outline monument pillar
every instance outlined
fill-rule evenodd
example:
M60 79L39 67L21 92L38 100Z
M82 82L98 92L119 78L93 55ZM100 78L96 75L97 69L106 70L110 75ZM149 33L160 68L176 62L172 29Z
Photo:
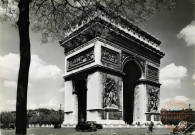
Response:
M88 88L87 95L87 120L92 121L100 121L102 119L101 116L101 112L103 108L102 107L103 99L102 95L104 87L103 89L103 86L102 77L101 73L98 71L88 75L87 80L88 80L87 83L87 90Z
M147 95L145 94L147 94L146 90L147 92L146 85L144 84L137 84L135 88L134 95L134 105L133 120L133 124L137 124L139 122L141 124L145 123L146 121L146 116L145 112L147 112L147 107L146 109L147 101Z

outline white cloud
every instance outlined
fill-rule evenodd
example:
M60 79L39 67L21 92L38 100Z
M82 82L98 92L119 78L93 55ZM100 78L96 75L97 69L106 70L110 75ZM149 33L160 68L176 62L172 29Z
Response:
M59 109L60 105L58 101L54 98L51 99L46 103L37 104L33 103L29 103L27 108L30 109L45 108L51 109L55 109L55 110Z
M14 105L15 107L16 103L16 100L8 100L7 99L6 104L12 106Z
M16 81L12 81L4 80L3 85L4 86L10 88L16 88L17 86L17 82Z
M160 78L163 79L170 79L185 78L183 77L187 76L187 68L183 66L177 66L173 63L172 63L168 65L162 69L161 68L160 74Z
M44 61L37 55L32 55L31 60L31 64L29 73L28 96L28 106L35 109L38 108L44 108L42 107L48 108L59 109L59 103L62 103L61 99L63 94L60 93L60 89L64 83L64 82L61 75L62 75L61 70L58 66L50 64L48 64ZM17 79L18 77L19 61L20 59L18 54L16 54L10 53L2 57L0 54L0 111L11 111L15 110L15 104L13 104L16 98ZM56 97L57 101L55 100L54 99L50 100L52 97ZM55 93L53 92L58 91ZM13 100L13 102L10 101Z
M60 103L54 98L50 99L48 102L42 103L31 103L31 102L27 104L27 109L33 109L44 108L58 110L60 107ZM15 110L16 106L16 100L12 100L8 99L4 104L0 105L0 112L3 111L11 111ZM63 105L62 108L63 110Z
M32 55L30 69L29 74L29 78L33 80L45 79L52 78L54 79L60 75L61 71L61 70L58 66L54 65L49 65L45 63L42 59L40 59L38 55ZM5 79L8 80L17 80L18 71L19 67L19 59L20 59L18 54L14 54L10 53L9 54L4 56L0 56L0 77Z
M11 111L15 110L16 106L16 100L9 100L11 99L7 100L8 101L4 102L4 104L0 105L0 112L3 111Z
M19 67L19 55L17 54L8 53L10 54L3 56L0 55L0 78L3 78L9 80L15 80L17 79L17 75Z
M9 88L16 89L17 87L17 82L15 81L4 80L3 82L3 86ZM28 83L28 87L32 87L32 84L30 83Z
M32 60L30 68L30 79L37 80L37 79L48 78L46 79L50 78L54 78L54 79L60 75L61 71L61 69L55 65L48 65L42 60L37 56L39 55L32 55Z
M163 84L162 85L163 88L167 88L174 89L172 88L177 89L181 88L181 80L179 79L169 79L165 80L163 80L159 81Z
M183 95L180 95L170 98L161 99L160 102L160 109L164 107L163 106L171 101L176 100L176 101L180 101L182 103L181 106L187 108L188 108L190 103L191 107L191 108L195 109L195 100L193 99L189 99L191 98L186 97ZM179 108L175 107L178 109L181 109L181 107Z
M171 63L160 70L160 82L162 83L162 87L165 88L173 89L177 89L181 87L181 79L182 79L187 76L187 68L183 66L177 66L173 63Z
M177 96L173 99L176 100L178 100L184 102L188 101L190 99L182 95L181 96Z
M159 110L161 110L166 103L172 100L171 98L163 98L165 99L160 99L160 105L159 108L160 106Z
M184 39L187 44L187 46L191 46L195 45L195 21L192 21L191 24L188 25L180 31L180 32L177 36L178 38L183 39Z

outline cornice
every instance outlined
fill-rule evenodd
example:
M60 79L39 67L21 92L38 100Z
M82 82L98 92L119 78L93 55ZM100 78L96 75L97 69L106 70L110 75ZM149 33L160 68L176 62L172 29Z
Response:
M103 29L109 29L110 32L113 32L115 35L116 36L120 36L132 42L133 42L141 47L142 47L158 55L162 58L165 54L159 50L153 47L138 39L132 36L117 28L114 28L114 26L109 26L105 26L109 24L102 24L102 22L97 22L93 24L91 25L93 26L88 27L80 32L81 33L76 33L78 34L74 36L69 39L62 44L60 45L64 46L66 54L78 47L84 44L85 44L90 41L97 37L101 36L102 35L98 34L98 31L99 33L101 28L103 32ZM83 41L83 42L79 40L77 44L77 37L82 36L84 37L84 32L86 35L87 31L88 33L96 33L95 35L92 34L91 37L87 37L88 39L88 41ZM107 36L101 38L104 38L108 40L112 40L113 39L108 39L112 37L110 36L112 35ZM115 41L113 42L118 42L121 46L123 44L120 44L120 41L119 41ZM97 30L95 30L95 27L99 29ZM106 23L108 22L103 22ZM111 36L115 36L114 35L113 35ZM112 42L114 41L110 41Z
M117 35L120 35L126 38L128 38L128 40L130 40L141 45L145 48L147 48L155 52L157 52L161 55L164 56L164 53L162 52L158 49L154 47L155 45L152 46L148 43L151 42L152 42L149 38L145 37L144 40L140 40L139 37L143 36L142 35L133 31L129 30L132 34L133 33L135 34L133 35L131 34L128 33L128 32L121 29L106 21L101 18L95 18L95 19L91 21L79 29L68 36L61 42L60 41L61 46L64 46L66 50L68 43L72 41L70 40L74 40L74 44L71 44L71 46L75 45L76 40L78 40L77 36L78 37L82 35L82 36L88 31L90 31L92 34L92 31L97 31L97 32L93 32L96 33L99 31L98 30L94 28L96 27L100 29L101 29L102 26L102 30L106 28L113 32ZM91 40L92 39L96 37L100 35L97 34L95 35L90 35L92 36ZM160 40L159 42L155 44L160 44ZM137 34L138 34L137 37L135 36L134 35ZM99 27L95 26L98 25L99 25ZM138 31L141 32L141 30ZM146 41L146 42L144 41L145 39ZM81 42L80 40L79 42ZM100 31L99 32L101 33Z
M142 36L152 41L158 45L160 45L161 42L155 37L149 33L142 29L137 26L123 17L119 15L116 15L118 16L114 18L111 14L110 16L109 13L107 13L106 14L105 9L103 9L104 11L100 11L99 13L96 13L90 17L91 18L84 21L80 21L82 22L74 25L76 26L71 26L74 28L70 34L64 38L64 39L60 41L60 44L62 44L69 38L75 34L76 31L78 34L78 31L86 27L92 22L99 20L103 20L103 19L113 25L114 25L119 28L120 27L125 31L136 33L138 33L138 36Z
M160 88L161 84L159 82L155 82L147 79L138 79L140 80L136 81L136 84L145 84L155 86Z
M84 74L88 74L96 71L100 71L108 73L111 73L118 76L124 76L124 72L118 71L120 70L115 70L104 66L102 65L95 65L88 68L86 68L80 71L78 71L74 73L67 75L66 75L63 77L65 81L79 76L79 74L83 75Z

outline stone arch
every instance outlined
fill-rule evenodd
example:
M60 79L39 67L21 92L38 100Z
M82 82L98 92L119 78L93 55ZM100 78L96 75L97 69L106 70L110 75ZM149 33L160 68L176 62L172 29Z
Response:
M75 80L74 89L76 96L77 94L78 109L78 119L79 123L81 121L86 121L87 115L86 109L87 107L87 87L86 83L87 85L86 79L83 78L82 80L81 78L79 79L76 81Z
M123 78L123 120L128 124L132 124L134 120L134 108L135 110L134 102L136 97L135 96L135 92L136 82L142 77L143 73L143 71L140 64L139 63L134 57L129 57L125 59L124 58L122 69L125 74Z
M125 66L127 62L131 61L135 62L138 66L141 73L141 78L139 79L144 79L145 68L144 70L144 68L137 58L133 56L127 56L122 62L121 70L123 71L124 67Z

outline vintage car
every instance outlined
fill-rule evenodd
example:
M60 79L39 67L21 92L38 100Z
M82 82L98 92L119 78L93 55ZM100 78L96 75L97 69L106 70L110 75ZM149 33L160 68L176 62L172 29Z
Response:
M102 124L97 124L97 122L95 121L87 121L92 123L95 124L97 129L103 129L103 128Z
M81 131L85 130L92 131L97 131L96 124L94 122L86 121L84 122L78 122L78 123L75 128L77 132L78 131L81 130Z
M99 129L103 129L103 128L102 124L96 124L96 128Z
M54 124L54 129L61 128L61 124Z

